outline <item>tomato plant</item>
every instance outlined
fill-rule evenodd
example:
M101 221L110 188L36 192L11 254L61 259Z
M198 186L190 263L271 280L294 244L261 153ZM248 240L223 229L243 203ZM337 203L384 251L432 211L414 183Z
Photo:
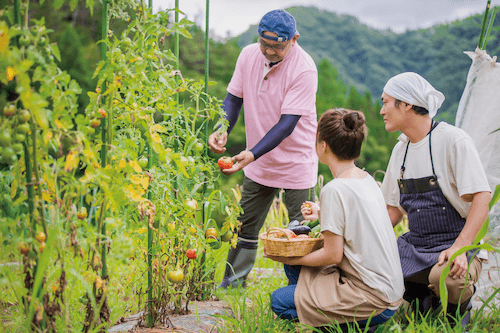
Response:
M81 89L68 73L59 69L55 62L60 56L57 44L50 41L51 30L45 27L44 20L32 20L19 27L0 21L0 37L9 36L0 45L0 65L2 85L17 85L19 93L3 109L0 137L2 163L7 164L0 174L0 227L9 229L0 235L10 235L3 244L13 247L15 254L22 257L24 277L18 303L25 307L26 327L40 331L53 329L69 311L73 299L84 303L83 331L92 331L109 321L110 311L107 301L116 297L108 294L114 286L108 283L109 276L121 280L123 272L138 272L127 286L131 294L143 297L144 276L151 277L146 313L165 310L181 311L189 301L210 296L214 289L214 250L221 246L221 241L210 242L203 237L207 216L201 209L208 201L227 218L225 230L234 228L240 211L236 201L217 190L219 175L212 160L202 154L205 147L202 129L212 123L223 126L221 102L204 92L205 82L190 79L174 68L175 58L170 50L165 49L163 40L173 33L167 24L169 12L150 15L142 8L138 8L135 17L120 35L115 35L111 29L101 43L107 47L106 57L95 68L96 88L87 94L90 100L84 114L77 114L77 99ZM112 8L110 18L128 19L125 9L138 4L125 1ZM189 22L185 20L174 29L189 39ZM67 267L82 267L75 274L81 279L66 276ZM31 307L29 300L40 294L41 301ZM180 91L188 95L189 101L178 100ZM75 288L84 282L88 288ZM153 238L153 247L146 247Z

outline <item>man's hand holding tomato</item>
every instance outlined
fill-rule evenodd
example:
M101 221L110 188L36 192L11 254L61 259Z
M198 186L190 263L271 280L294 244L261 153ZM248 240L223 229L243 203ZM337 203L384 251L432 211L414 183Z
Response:
M221 169L221 170L224 174L229 175L233 174L241 170L247 165L255 160L254 156L252 152L247 150L245 150L236 155L231 158L233 162L235 162L231 168L227 169Z

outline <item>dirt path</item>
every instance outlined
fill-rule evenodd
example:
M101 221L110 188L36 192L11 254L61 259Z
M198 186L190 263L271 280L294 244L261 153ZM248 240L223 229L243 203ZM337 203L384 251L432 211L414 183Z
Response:
M219 319L213 315L226 315L231 313L231 311L223 301L207 301L203 302L194 302L189 305L190 315L171 315L169 318L174 327L136 328L142 314L142 312L140 313L125 319L120 323L109 329L108 332L124 332L157 333L169 332L188 333L216 333L218 332L216 327Z

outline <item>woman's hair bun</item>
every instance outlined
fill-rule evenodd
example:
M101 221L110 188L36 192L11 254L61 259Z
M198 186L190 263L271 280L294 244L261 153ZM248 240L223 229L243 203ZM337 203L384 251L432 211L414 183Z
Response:
M343 120L342 122L344 130L350 132L355 131L362 128L366 121L364 114L360 113L356 111L350 111L352 112L348 112L343 115Z

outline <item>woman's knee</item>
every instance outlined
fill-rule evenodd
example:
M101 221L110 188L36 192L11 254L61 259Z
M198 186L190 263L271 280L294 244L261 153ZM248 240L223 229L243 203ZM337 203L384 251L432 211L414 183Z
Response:
M278 315L282 315L291 309L295 309L294 294L296 285L292 285L285 287L281 288L274 291L271 296L271 307L274 313Z

